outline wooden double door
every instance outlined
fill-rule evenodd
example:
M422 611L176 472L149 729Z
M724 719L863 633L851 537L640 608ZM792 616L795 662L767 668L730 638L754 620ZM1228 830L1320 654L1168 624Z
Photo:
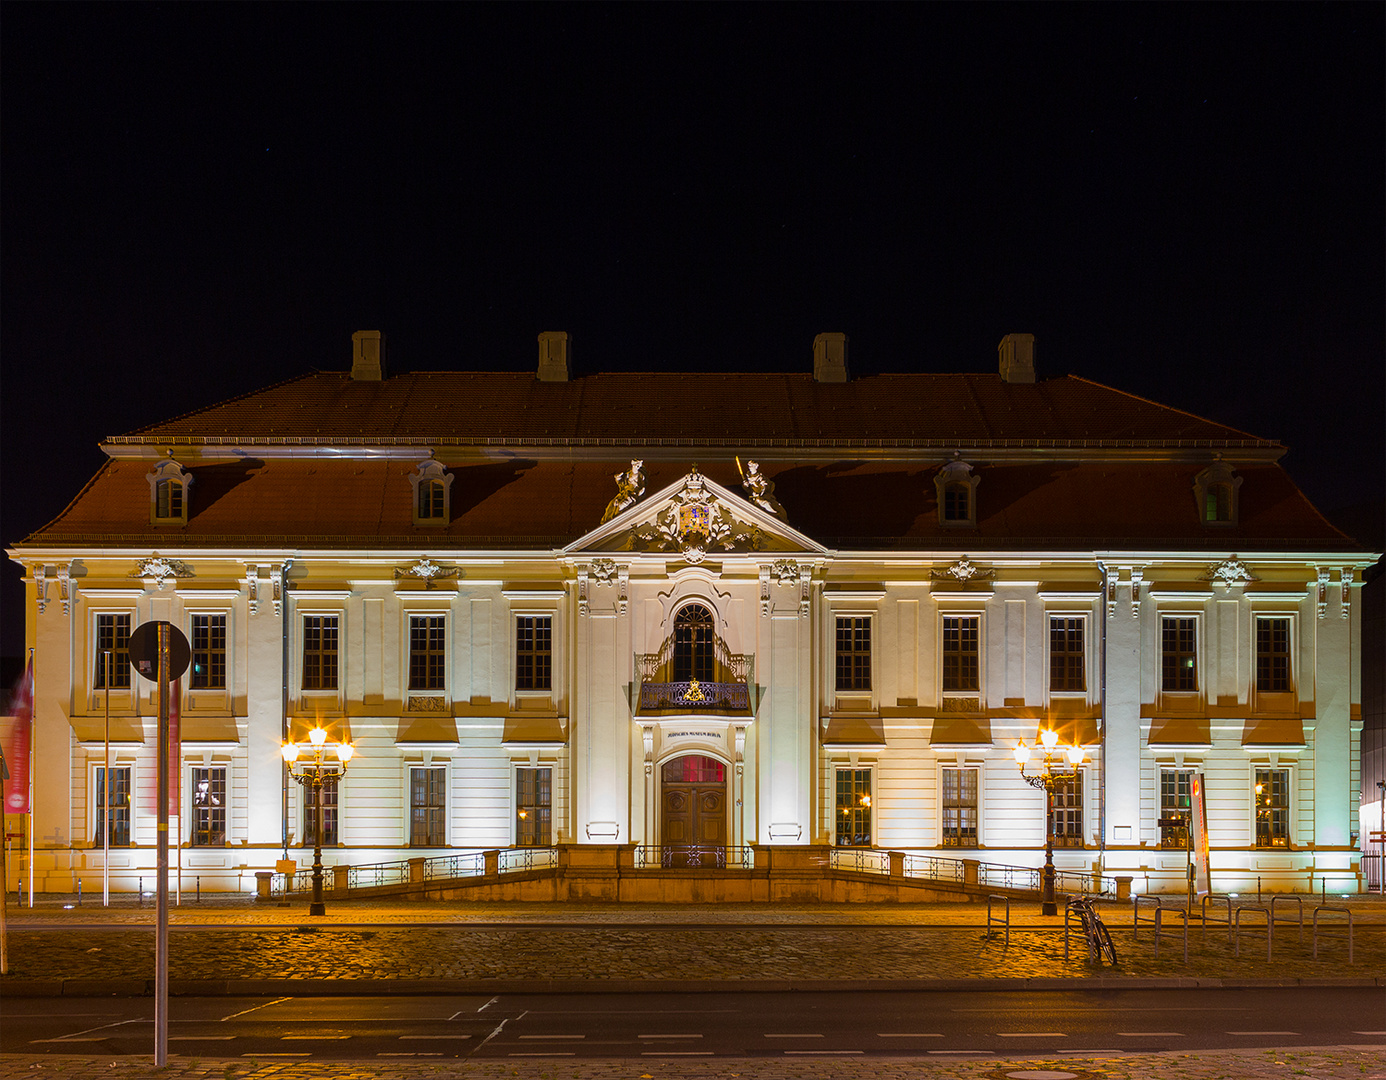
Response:
M715 759L699 756L685 756L666 763L661 772L662 840L665 864L678 867L724 865L727 831L726 766Z

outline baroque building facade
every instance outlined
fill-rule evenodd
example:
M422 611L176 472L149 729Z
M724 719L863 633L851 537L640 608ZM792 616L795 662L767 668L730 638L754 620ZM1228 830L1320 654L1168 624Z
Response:
M357 750L350 770L324 793L327 862L357 865L488 849L630 845L667 866L753 864L758 849L812 845L1038 865L1049 832L1060 869L1130 876L1137 891L1184 890L1190 782L1203 774L1214 889L1359 888L1360 575L1375 560L1317 513L1278 465L1284 446L1076 377L1037 379L1030 335L1007 335L995 374L850 377L843 334L817 337L811 374L571 375L566 334L541 334L537 372L386 375L379 333L355 334L351 373L312 373L103 443L109 461L55 520L8 551L24 567L35 678L35 884L59 892L101 876L103 827L110 829L112 880L127 889L154 867L157 712L153 686L128 666L129 633L147 620L172 621L190 640L193 662L179 686L179 862L207 888L250 888L253 872L311 859L315 825L279 754L317 725ZM1020 776L1011 750L1051 727L1085 756L1052 805ZM106 776L104 726L109 702L111 766Z

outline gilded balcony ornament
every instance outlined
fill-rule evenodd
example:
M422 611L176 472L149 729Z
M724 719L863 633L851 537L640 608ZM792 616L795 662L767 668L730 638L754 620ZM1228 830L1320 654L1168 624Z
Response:
M703 692L697 679L690 680L688 689L681 695L680 700L686 702L703 702L707 700L706 696Z

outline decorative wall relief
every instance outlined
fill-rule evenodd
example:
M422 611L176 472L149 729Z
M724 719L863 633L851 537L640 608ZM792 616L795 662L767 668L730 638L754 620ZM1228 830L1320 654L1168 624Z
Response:
M639 525L632 532L633 541L643 544L645 550L678 551L689 564L700 564L711 550L738 551L759 551L764 540L760 527L742 522L706 488L704 479L695 466L685 479L683 488L674 495L669 505L650 523Z
M1317 618L1322 619L1326 616L1327 594L1330 576L1330 567L1317 567Z
M405 577L411 577L425 581L425 589L431 589L436 581L460 577L460 570L456 567L444 567L427 557L422 557L413 566L405 568L396 568L393 573L396 580Z
M943 570L930 570L930 577L934 580L950 580L962 583L994 579L996 575L995 569L984 569L970 562L968 556L964 555L955 564Z
M134 571L129 575L133 578L152 579L156 588L162 589L170 579L189 578L194 576L192 569L184 562L174 559L167 559L156 555L151 557L138 560Z
M1234 553L1232 556L1208 570L1199 580L1208 581L1224 585L1237 585L1260 580Z
M760 466L756 461L748 460L743 471L742 487L746 491L748 499L755 505L773 515L781 521L787 521L787 516L783 507L774 495L775 484L760 471Z
M1355 574L1352 567L1341 567L1340 572L1341 598L1340 611L1341 617L1345 619L1349 617L1351 601L1351 589Z

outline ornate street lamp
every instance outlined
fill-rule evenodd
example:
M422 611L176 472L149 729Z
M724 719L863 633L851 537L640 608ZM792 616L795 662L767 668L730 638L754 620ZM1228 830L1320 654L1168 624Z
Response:
M325 915L325 904L323 900L323 872L321 847L323 831L322 789L325 777L341 777L354 754L354 747L348 742L328 744L326 731L319 725L309 732L309 745L305 747L286 740L281 746L281 753L293 777L311 794L314 817L314 837L313 892L309 912L313 916ZM299 762L300 752L306 750L309 758ZM334 752L335 761L328 759L329 752Z
M1076 744L1063 750L1058 750L1058 733L1051 728L1040 732L1043 756L1042 772L1032 775L1024 771L1033 751L1021 740L1014 749L1014 756L1023 778L1030 785L1045 792L1045 863L1042 874L1042 915L1056 915L1055 871L1053 863L1052 802L1054 790L1076 778L1085 753L1082 747Z

